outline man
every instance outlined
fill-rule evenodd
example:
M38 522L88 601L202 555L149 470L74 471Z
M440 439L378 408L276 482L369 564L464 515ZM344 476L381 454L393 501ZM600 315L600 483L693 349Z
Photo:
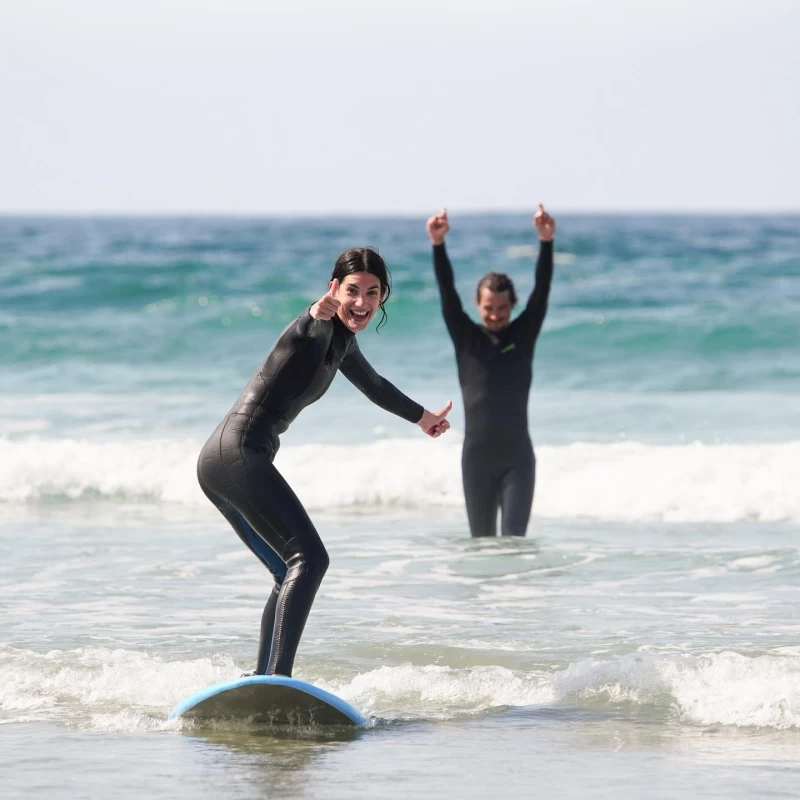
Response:
M512 280L504 273L490 272L481 279L477 287L476 302L482 325L478 325L465 313L455 288L452 269L444 244L449 225L446 209L429 219L426 227L433 246L433 261L446 325L454 344L464 403L466 428L462 456L462 476L468 517L472 537L496 536L498 508L501 513L501 535L525 536L532 505L535 477L535 457L528 429L527 405L532 379L532 363L536 341L545 317L553 270L553 241L557 224L540 203L532 221L540 240L534 288L522 313L511 322L511 314L517 299Z

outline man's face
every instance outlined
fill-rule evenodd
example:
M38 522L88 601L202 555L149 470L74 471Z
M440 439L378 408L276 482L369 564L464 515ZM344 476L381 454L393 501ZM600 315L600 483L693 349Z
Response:
M489 331L499 331L509 326L512 307L509 290L494 292L483 286L480 290L477 306L483 324Z

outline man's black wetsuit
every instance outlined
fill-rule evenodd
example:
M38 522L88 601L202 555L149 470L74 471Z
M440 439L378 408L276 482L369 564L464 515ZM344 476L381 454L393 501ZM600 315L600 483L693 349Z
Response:
M535 475L535 458L528 430L528 398L532 380L532 363L536 341L545 317L553 272L553 242L540 242L534 289L523 312L503 330L492 332L472 321L464 311L455 288L452 268L444 244L433 246L433 258L445 322L454 344L465 409L465 436L462 454L462 476L467 510L472 536L495 536L498 506L502 513L501 535L525 535L532 505Z
M279 437L304 408L319 399L328 389L338 369L374 403L408 421L417 423L425 410L376 373L361 354L354 335L336 316L330 321L313 320L308 309L283 332L234 405L202 449L198 462L198 480L205 493L231 524L240 538L272 574L276 582L263 612L256 673L291 675L295 655L315 594L329 564L328 555L302 504L272 463L279 446ZM335 480L336 464L321 464L319 473Z

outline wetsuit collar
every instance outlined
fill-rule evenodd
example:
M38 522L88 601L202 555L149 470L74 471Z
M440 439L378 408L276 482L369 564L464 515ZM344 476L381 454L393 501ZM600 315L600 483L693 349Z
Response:
M334 326L336 329L336 326L349 337L354 337L356 334L347 327L340 319L337 314L333 318Z

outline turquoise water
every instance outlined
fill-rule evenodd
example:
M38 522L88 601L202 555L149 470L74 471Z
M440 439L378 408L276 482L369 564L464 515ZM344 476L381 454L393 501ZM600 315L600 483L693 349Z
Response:
M539 461L534 516L526 541L471 542L468 537L458 472L463 419L452 351L441 321L423 219L0 219L0 767L8 797L34 789L51 797L212 794L220 798L398 796L482 795L498 784L520 798L538 790L569 797L694 794L732 797L793 796L800 743L800 478L800 216L558 216L555 276L548 317L537 348L530 423ZM286 433L277 463L308 508L333 559L301 645L296 674L339 694L371 716L372 728L354 737L310 731L201 730L165 720L172 705L203 686L251 668L268 579L195 486L196 453L284 325L324 291L335 256L356 243L378 245L394 273L388 325L359 335L362 349L378 370L430 409L455 400L452 432L436 442L372 406L342 379ZM526 215L453 215L449 248L465 305L480 275L492 267L512 273L523 298L532 287L537 244Z
M0 282L3 381L24 380L29 387L50 389L49 371L58 367L66 391L87 388L128 392L175 384L176 375L204 390L225 378L243 377L276 333L324 288L335 256L354 242L378 245L394 269L395 285L386 344L398 337L404 345L390 349L403 379L450 366L450 353L438 342L442 331L426 238L418 220L273 220L155 219L39 220L5 219L0 222ZM799 218L675 217L593 217L561 218L555 283L550 313L537 360L538 382L546 388L651 391L797 390L800 386L798 258ZM470 300L478 277L492 266L512 273L523 295L531 288L535 243L526 216L471 216L455 220L449 244L464 298ZM216 373L208 370L209 361L218 362Z
M123 417L127 397L131 417L120 419L120 432L129 431L144 402L152 408L154 425L195 434L208 428L283 327L324 289L335 256L354 242L378 245L394 270L395 293L389 305L390 325L362 337L362 348L404 388L433 397L456 390L451 349L445 335L431 273L429 248L419 220L300 220L128 219L46 220L7 219L0 221L0 384L4 395L62 395L111 394ZM720 426L703 431L688 414L692 435L742 436L738 418L725 427L726 404L739 405L742 393L775 396L758 424L744 435L784 437L792 421L771 419L786 408L781 398L800 391L800 291L798 287L800 232L798 218L666 217L565 217L560 220L556 272L550 312L536 357L536 386L545 404L549 395L604 392L644 396L673 395L679 405L694 393L703 394L699 407L721 406ZM512 273L523 297L531 288L536 247L527 216L456 217L449 244L463 298L469 303L478 277L492 266ZM568 425L545 415L533 434L543 441L574 437ZM615 436L624 426L593 413L593 439ZM197 397L197 408L190 416L174 410L174 395ZM56 423L49 414L44 423L53 434L72 432L65 418ZM635 426L656 424L626 413Z

